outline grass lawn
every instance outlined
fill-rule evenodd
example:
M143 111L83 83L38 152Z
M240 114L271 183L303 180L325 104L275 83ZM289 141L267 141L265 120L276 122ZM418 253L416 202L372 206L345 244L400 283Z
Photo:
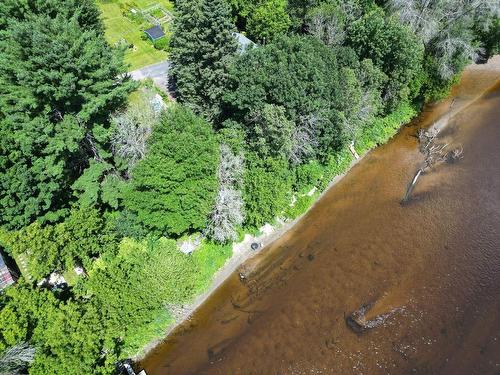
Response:
M126 52L125 57L125 61L129 66L129 71L153 64L163 61L167 58L168 53L154 48L151 41L141 39L144 29L153 26L138 15L135 20L124 15L123 12L132 7L138 11L143 10L155 5L159 5L169 11L173 11L173 4L168 0L97 0L97 3L102 13L103 20L106 28L106 37L109 43L113 45L125 39L127 43L134 45L134 48L129 48ZM164 24L163 27L168 36L168 25ZM156 16L160 13L153 10L152 15Z

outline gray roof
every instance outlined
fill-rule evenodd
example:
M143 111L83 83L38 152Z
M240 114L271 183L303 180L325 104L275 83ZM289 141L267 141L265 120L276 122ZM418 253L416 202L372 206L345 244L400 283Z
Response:
M157 25L145 30L145 32L151 39L156 40L161 38L166 35L165 34L161 26L159 25Z
M6 266L5 262L0 252L0 268L2 268Z

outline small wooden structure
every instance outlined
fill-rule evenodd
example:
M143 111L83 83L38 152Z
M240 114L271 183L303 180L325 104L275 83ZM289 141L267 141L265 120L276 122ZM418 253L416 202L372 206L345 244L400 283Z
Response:
M165 33L160 25L156 25L144 31L149 38L154 42L164 37L165 35Z

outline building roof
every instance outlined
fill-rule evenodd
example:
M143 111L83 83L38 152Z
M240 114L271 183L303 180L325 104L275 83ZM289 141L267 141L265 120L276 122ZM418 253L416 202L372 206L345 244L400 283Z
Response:
M14 283L14 279L3 258L1 254L0 255L0 290L4 289L5 287Z
M247 49L252 48L257 45L255 43L244 35L240 33L236 33L236 32L232 34L236 37L239 47L239 51L242 52L246 51Z
M165 34L161 26L159 25L157 25L145 30L145 32L152 40L156 40L161 38L166 35Z

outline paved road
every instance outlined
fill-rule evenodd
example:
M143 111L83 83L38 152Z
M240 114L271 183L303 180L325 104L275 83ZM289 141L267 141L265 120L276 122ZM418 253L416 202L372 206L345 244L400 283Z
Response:
M170 61L165 61L153 65L147 66L137 70L130 72L132 79L137 80L141 80L145 79L150 78L154 81L156 85L166 92L167 92L168 78L168 72L170 68Z

